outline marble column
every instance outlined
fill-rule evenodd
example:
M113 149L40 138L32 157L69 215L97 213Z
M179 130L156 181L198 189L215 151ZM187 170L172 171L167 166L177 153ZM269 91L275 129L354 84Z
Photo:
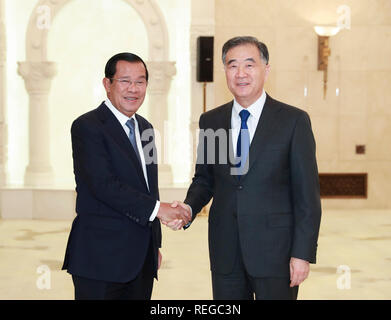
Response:
M168 115L168 102L167 100L172 78L176 73L175 62L163 61L149 61L147 64L150 77L148 86L149 108L149 119L154 127L156 133L157 143L159 154L159 186L168 186L172 185L173 181L172 171L168 155L169 149L169 145L172 141L169 136Z
M50 161L49 111L48 100L52 79L56 74L57 70L56 63L47 61L39 62L25 61L27 62L19 62L18 73L22 76L25 81L25 86L29 96L29 161L25 173L25 185L35 187L49 186L53 184L53 170Z
M6 33L4 17L5 16L4 11L5 7L4 4L4 0L0 0L0 186L5 186L7 183L7 139L6 110Z

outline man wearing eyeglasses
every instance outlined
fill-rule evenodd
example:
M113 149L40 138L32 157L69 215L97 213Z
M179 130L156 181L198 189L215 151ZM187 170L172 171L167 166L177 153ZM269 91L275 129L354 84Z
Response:
M71 130L74 168L77 195L76 204L77 215L73 222L67 246L63 268L71 274L75 289L75 299L127 299L147 300L151 298L154 279L161 264L161 232L160 221L166 223L180 220L188 222L191 217L187 211L179 207L173 209L169 203L161 203L159 199L156 151L152 124L137 113L145 98L148 82L148 71L143 59L131 53L121 53L114 56L107 62L103 82L108 98L96 109L81 116L73 122Z

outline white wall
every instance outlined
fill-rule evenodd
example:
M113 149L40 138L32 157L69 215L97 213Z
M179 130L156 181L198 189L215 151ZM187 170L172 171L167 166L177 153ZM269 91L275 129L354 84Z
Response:
M52 82L52 88L49 98L50 116L51 160L54 171L56 187L74 187L70 136L69 132L72 121L78 116L98 106L106 97L101 81L104 76L104 67L107 60L118 52L129 51L139 55L148 62L148 42L146 30L141 19L133 8L126 1L116 0L79 0L68 3L59 13L52 22L48 34L48 60L58 63L58 73ZM179 183L188 181L190 168L190 151L186 145L190 117L189 44L190 0L159 0L158 3L166 20L169 34L170 48L169 59L176 62L177 73L173 80L168 98L170 138L170 151L174 182ZM28 97L23 80L17 73L17 61L25 61L25 38L28 21L31 13L38 1L24 0L6 0L7 46L7 83L8 87L7 106L7 118L9 129L8 157L9 181L11 185L22 185L26 166L28 161ZM140 110L140 114L148 118L148 114L160 106L148 106L148 97ZM180 152L181 158L174 157Z
M170 45L169 61L176 61L176 68L177 72L173 79L168 99L170 137L168 140L169 144L170 164L172 165L173 179L175 184L189 184L190 175L193 171L192 158L191 153L193 149L189 146L190 136L189 128L190 124L191 101L190 86L190 73L191 69L190 60L190 48L189 44L190 32L190 0L159 0L158 2L166 20L168 28ZM153 108L159 106L150 106L150 112L153 112Z

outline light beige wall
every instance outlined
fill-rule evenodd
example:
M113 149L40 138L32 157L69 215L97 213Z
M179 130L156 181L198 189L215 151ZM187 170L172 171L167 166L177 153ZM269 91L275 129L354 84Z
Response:
M267 92L277 99L309 111L317 144L317 157L320 172L368 172L368 192L369 196L367 200L323 200L323 208L391 208L391 31L391 0L352 0L348 1L294 0L216 0L215 7L216 22L215 29L215 94L216 106L233 98L226 87L225 79L220 56L223 43L231 37L241 35L253 35L266 43L269 49L272 71L266 86ZM351 29L341 31L330 39L331 55L329 59L328 95L323 101L322 72L317 70L317 37L313 29L313 25L322 24L336 25L339 15L336 10L343 4L351 8ZM366 155L355 155L356 144L366 144ZM304 96L304 87L308 88L308 96ZM338 87L339 95L335 95Z

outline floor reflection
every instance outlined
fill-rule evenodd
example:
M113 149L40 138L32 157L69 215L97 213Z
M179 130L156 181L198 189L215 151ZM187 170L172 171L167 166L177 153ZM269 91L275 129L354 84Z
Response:
M346 211L324 210L322 219L318 250L317 264L311 266L310 276L299 289L299 299L391 299L391 237L386 233L391 225L391 211L358 210ZM0 299L73 299L73 287L70 275L61 270L67 240L72 221L14 220L0 220ZM200 216L187 231L174 232L163 226L163 246L161 250L163 257L162 267L159 273L159 281L155 282L153 299L194 299L212 299L207 238L207 216ZM37 280L41 275L38 270L45 265L50 272L50 290L41 290L37 285Z

